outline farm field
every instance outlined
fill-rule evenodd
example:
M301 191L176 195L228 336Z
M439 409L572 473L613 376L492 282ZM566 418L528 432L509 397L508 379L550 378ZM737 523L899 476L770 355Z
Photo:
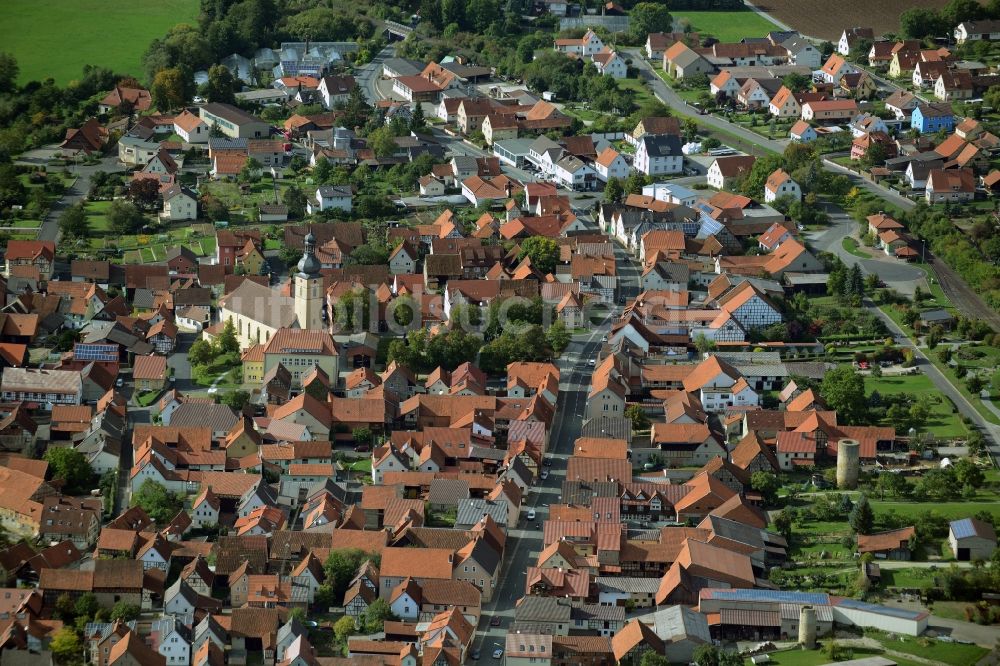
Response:
M776 25L759 14L748 10L744 11L685 11L671 12L676 23L685 18L692 26L692 30L703 34L709 34L724 42L738 42L745 37L760 37L765 36L767 32L778 29Z
M876 35L897 31L899 27L899 14L910 8L917 7L939 9L947 4L947 0L899 0L895 2L867 2L853 0L846 5L838 5L835 11L831 11L830 3L825 0L767 0L755 3L756 7L803 34L832 41L836 43L846 26L859 23L865 27L872 27ZM865 17L854 22L850 22L842 17L848 16ZM738 30L742 24L735 25Z
M108 67L121 74L130 74L142 79L141 57L152 39L163 36L176 23L197 21L199 0L133 0L129 2L108 2L104 0L5 0L4 5L4 20L0 22L0 37L5 49L16 57L20 66L20 83L52 77L60 86L80 77L84 64Z

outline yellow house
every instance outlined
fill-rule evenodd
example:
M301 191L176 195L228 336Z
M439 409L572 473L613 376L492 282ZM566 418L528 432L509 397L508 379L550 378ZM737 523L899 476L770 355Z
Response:
M167 366L166 357L158 355L148 355L146 356L135 356L133 363L133 378L136 388L141 391L146 390L158 391L166 388L167 378Z
M280 363L291 373L292 388L300 388L302 380L315 366L319 367L333 380L340 376L339 355L331 333L324 331L283 328L278 330L263 347L263 376Z
M251 275L260 275L265 262L265 258L259 248L255 245L251 239L248 239L245 245L236 255L236 266L243 266L247 273Z
M491 145L498 141L513 139L518 138L518 129L516 116L509 114L490 114L484 120L482 124L482 131L487 143Z
M263 441L259 433L254 429L249 417L244 416L227 435L224 443L224 447L227 458L242 458L258 451Z
M244 382L248 383L252 382L257 383L261 383L264 375L264 346L260 344L254 344L246 349L242 354L241 359L243 367L243 372Z

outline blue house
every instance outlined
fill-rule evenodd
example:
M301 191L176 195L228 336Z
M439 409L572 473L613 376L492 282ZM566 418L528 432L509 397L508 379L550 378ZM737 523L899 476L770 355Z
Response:
M914 110L911 117L911 127L917 129L920 133L936 132L943 129L948 132L954 131L954 114L950 103L931 103L929 104L919 104Z

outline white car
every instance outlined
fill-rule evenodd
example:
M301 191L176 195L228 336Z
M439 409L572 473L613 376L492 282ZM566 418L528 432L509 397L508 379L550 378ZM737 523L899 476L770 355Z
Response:
M588 361L588 365L591 367L595 367L596 365L596 360L594 359L589 359Z
M536 517L536 512L534 508L530 508L527 513L527 519L530 520L534 520Z
M549 475L549 470L545 469L543 469L540 475L540 479L544 481L548 479Z
M503 655L503 649L502 649L498 647L494 650L493 655L492 655L494 659L500 659Z

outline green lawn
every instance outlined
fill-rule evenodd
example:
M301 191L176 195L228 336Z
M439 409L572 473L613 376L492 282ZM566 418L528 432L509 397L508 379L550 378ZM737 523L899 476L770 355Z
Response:
M109 231L109 223L107 217L107 212L111 205L111 201L87 201L85 207L91 231L95 233L104 234Z
M854 238L849 236L845 236L842 241L843 248L849 253L860 258L867 259L871 258L871 254L862 250L859 246L858 241Z
M632 91L634 95L633 101L640 106L647 103L657 101L644 82L638 79L619 79L618 84L620 88Z
M871 504L877 516L881 513L891 511L904 518L915 517L926 511L933 511L946 519L951 520L968 517L978 511L985 510L991 512L996 519L1000 521L1000 502L995 500L989 501L978 497L974 500L950 502L885 501L872 500Z
M975 645L942 642L931 639L906 637L895 640L882 639L882 643L888 649L955 666L965 666L976 663L990 651L985 648Z
M699 32L702 36L709 34L724 42L738 42L745 37L764 37L769 31L778 30L777 26L759 14L749 10L740 11L682 11L670 12L675 20L688 20L691 24L694 31Z
M914 375L902 376L865 377L865 387L867 395L876 390L883 395L890 395L902 393L908 393L919 396L925 393L938 399L932 410L927 423L927 430L938 437L945 438L963 437L968 433L958 413L953 413L951 401L937 392L931 380L923 373Z
M832 663L830 658L822 649L812 650L804 650L797 648L769 653L771 659L770 663L779 666L821 666ZM852 648L852 659L859 659L882 654L880 650L861 648ZM901 666L911 666L914 662L901 661L893 658ZM748 665L752 663L748 657L744 663Z
M119 73L144 78L140 59L152 39L163 36L173 25L183 22L195 24L199 9L199 0L135 0L110 2L106 0L5 0L3 19L0 23L0 39L4 50L10 52L17 58L20 68L20 83L51 78L63 85L82 76L82 67L86 64L108 67Z
M912 569L885 569L881 571L881 581L882 587L893 587L909 589L925 589L934 586L934 573L926 568L914 568Z

